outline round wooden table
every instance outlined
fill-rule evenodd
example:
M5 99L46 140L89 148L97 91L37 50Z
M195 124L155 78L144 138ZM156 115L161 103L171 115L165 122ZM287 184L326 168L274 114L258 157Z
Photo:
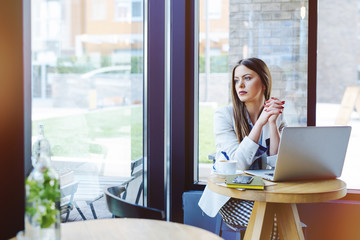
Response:
M144 219L126 218L117 218L115 219L102 219L82 221L65 223L61 224L61 239L64 240L83 239L90 240L94 239L98 240L120 239L154 240L165 239L212 239L217 240L222 238L210 232L200 228L178 223L155 220Z
M281 239L304 239L304 235L302 231L301 224L296 205L296 203L308 203L321 202L339 199L345 196L347 191L345 182L338 179L309 181L283 182L278 182L274 185L265 187L265 190L241 190L233 189L218 185L217 183L224 183L225 178L220 178L215 175L211 175L208 180L208 187L214 192L239 199L255 201L254 206L245 235L244 239L269 239L272 230L274 214L276 214Z

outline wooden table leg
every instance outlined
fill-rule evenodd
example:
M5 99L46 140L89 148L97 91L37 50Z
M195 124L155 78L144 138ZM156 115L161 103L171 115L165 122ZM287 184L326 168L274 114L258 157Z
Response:
M244 238L245 240L254 239L269 239L271 234L272 230L274 215L274 210L273 205L265 202L259 202L255 201L254 205Z
M244 237L244 240L251 239L252 239L252 235L254 230L254 226L257 213L258 205L259 205L258 202L255 202L253 207L251 215L246 230Z
M285 204L276 204L276 210L277 220L279 228L281 239L304 240L304 235L302 229L300 220L296 205L297 204L287 204L283 203Z
M271 236L273 228L274 220L275 208L274 208L272 203L267 203L264 220L263 225L261 231L261 237L260 239L268 240L271 239Z
M304 240L304 236L302 230L301 224L296 205L297 204L277 203L255 202L252 212L244 238L246 240L270 239L271 234L273 229L274 215L276 212L278 228L282 240L283 239L300 240Z

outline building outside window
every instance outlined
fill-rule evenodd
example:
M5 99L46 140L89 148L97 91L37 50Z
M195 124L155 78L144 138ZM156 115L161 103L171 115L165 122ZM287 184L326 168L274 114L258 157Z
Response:
M211 19L220 19L222 16L222 0L211 0L213 1L208 1L209 4L203 8L204 14L204 19L206 18L206 14L208 14L208 18Z
M96 21L103 20L106 18L107 12L107 5L106 1L98 0L91 0L91 20Z
M143 5L142 1L136 0L116 0L115 7L115 21L142 21L143 13Z
M143 14L143 6L142 1L132 1L132 20L135 21L141 21Z

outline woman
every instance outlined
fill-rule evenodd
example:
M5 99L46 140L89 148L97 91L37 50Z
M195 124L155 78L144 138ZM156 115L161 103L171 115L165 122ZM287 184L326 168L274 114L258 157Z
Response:
M214 119L214 127L216 150L216 161L226 159L222 152L226 152L230 159L237 161L237 169L241 170L266 168L275 166L274 156L278 151L280 136L280 132L284 126L281 115L284 109L285 102L271 96L271 89L272 81L270 72L266 64L261 60L257 58L248 58L242 60L233 68L231 85L232 105L220 108L215 112ZM232 227L247 226L248 221L254 202L234 199L213 192L206 187L204 193L198 204L202 210L210 216L214 217L220 209L220 214L225 222Z
M214 129L217 153L216 158L218 161L224 159L222 151L226 152L230 159L237 161L238 169L244 170L246 169L263 168L261 160L256 158L261 156L266 152L268 156L276 155L278 148L280 131L283 125L279 117L283 111L285 101L281 101L276 98L270 97L272 81L270 73L268 68L262 60L255 58L249 58L239 61L232 71L231 93L232 97L232 105L220 108L215 112L214 121Z

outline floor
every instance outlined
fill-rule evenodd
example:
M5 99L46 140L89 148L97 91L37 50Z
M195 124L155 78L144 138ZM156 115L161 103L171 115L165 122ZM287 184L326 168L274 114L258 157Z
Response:
M106 204L105 198L103 196L102 198L98 200L93 203L96 214L98 219L107 218L111 218L112 214L108 211ZM77 202L77 203L85 217L86 217L86 220L93 220L94 218L89 205L88 205L83 201L82 201ZM78 211L74 208L70 213L69 217L68 222L79 221L83 221ZM64 220L66 215L64 213L61 217L62 223Z

